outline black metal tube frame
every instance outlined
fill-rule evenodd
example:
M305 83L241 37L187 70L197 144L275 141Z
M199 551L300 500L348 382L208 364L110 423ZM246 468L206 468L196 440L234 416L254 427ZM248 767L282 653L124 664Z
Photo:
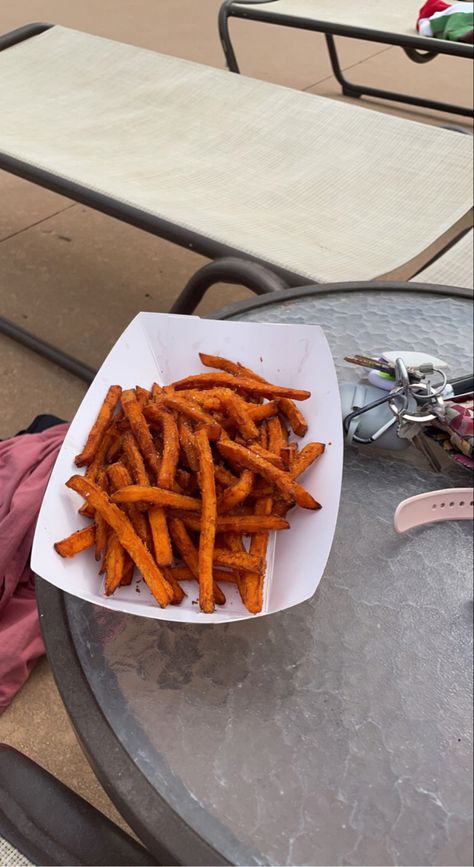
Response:
M115 218L215 260L225 260L212 263L193 276L172 307L170 312L191 313L209 286L217 282L241 283L259 294L302 285L305 281L305 276L276 267L271 263L245 254L245 259L234 258L242 252L115 199L0 152L0 168ZM0 316L0 332L38 353L89 383L94 377L93 369L5 318ZM32 23L0 37L0 51L40 34L53 26L46 23Z
M219 12L218 23L220 37L229 70L236 73L240 72L229 31L229 18L232 17L324 33L333 72L345 95L357 98L367 96L418 106L434 110L472 117L474 111L470 108L451 104L358 84L348 81L343 74L337 53L334 36L346 37L401 47L412 61L419 63L426 63L441 54L474 59L473 47L468 44L440 40L433 49L433 39L414 35L396 34L364 28L291 16L275 12L261 11L259 7L269 5L275 0L243 0L256 8L252 9L240 7L237 0L224 0Z
M210 314L206 318L222 320L233 318L241 314L267 307L273 304L284 303L306 298L319 297L340 292L356 292L391 291L430 294L467 299L472 301L472 290L462 287L410 282L376 280L372 281L355 281L330 284L308 284L287 289L283 298L273 295L268 295L250 300L245 300L222 308Z
M158 865L226 865L231 863L193 830L153 787L141 772L117 737L100 709L80 663L70 631L65 603L66 594L44 580L36 576L36 593L42 633L48 658L59 691L78 740L96 776L120 813L155 858Z

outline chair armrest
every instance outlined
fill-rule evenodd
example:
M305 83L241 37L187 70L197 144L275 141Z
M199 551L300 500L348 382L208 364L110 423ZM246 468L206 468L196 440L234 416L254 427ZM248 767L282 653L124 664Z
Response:
M0 835L36 865L133 865L156 865L156 860L139 844L90 804L30 759L11 747L0 744Z
M208 289L216 283L229 283L244 286L259 295L281 291L288 288L287 284L271 270L255 262L235 257L225 257L213 261L197 271L190 279L170 309L169 313L186 314L191 314L199 303Z

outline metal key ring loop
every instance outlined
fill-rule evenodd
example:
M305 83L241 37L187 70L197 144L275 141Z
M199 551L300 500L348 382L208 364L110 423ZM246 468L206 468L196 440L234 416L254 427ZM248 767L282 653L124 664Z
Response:
M405 390L400 393L391 395L388 405L393 414L398 417L399 421L422 424L437 420L438 416L432 412L424 414L416 414L407 412L408 406L408 396ZM438 395L430 394L430 402L435 404L441 409L444 405L443 399ZM401 397L403 398L403 406L398 406L396 400ZM428 390L429 386L420 383L418 385Z
M408 396L404 387L402 386L396 392L395 390L391 392L388 402L388 406L392 413L399 418L403 415L408 408ZM402 399L402 406L397 406L397 401L398 397Z

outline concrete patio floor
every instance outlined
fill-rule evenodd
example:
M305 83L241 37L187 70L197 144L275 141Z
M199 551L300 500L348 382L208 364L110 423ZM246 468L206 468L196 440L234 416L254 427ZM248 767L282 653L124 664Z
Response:
M1 313L97 367L133 315L140 310L166 311L203 258L4 173L0 173L0 291ZM79 5L57 0L18 0L0 6L0 33L32 21L50 21L224 68L216 23L220 0L84 0ZM93 775L74 737L47 663L44 659L14 702L0 719L0 741L17 746L119 823L125 825ZM339 86L332 76L323 36L235 20L231 26L243 73L341 100ZM36 414L46 411L70 420L86 390L82 382L0 335L0 438L6 438L28 425ZM422 66L411 64L400 49L347 39L341 47L341 63L355 81L393 88L464 104L472 104L472 65L468 61L444 57ZM459 117L361 100L360 109L389 112L427 123L455 123L471 130L473 125ZM246 297L247 291L237 287L214 287L197 311L211 311L224 303Z

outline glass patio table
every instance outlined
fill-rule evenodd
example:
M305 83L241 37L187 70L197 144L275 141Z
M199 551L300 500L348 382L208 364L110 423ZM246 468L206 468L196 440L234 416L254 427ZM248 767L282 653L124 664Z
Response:
M340 513L332 551L318 590L312 600L272 616L217 626L181 625L110 612L59 591L38 579L38 600L49 659L72 723L96 773L120 811L160 864L464 865L471 861L471 721L472 551L470 522L443 522L396 535L392 515L401 499L426 491L472 484L465 471L454 466L438 476L415 449L389 454L372 447L346 449ZM376 290L332 293L319 286L265 297L222 311L221 317L256 321L317 322L325 329L341 381L358 381L362 373L342 360L347 353L420 348L447 360L452 376L472 370L472 301L444 290L396 292L382 286Z

